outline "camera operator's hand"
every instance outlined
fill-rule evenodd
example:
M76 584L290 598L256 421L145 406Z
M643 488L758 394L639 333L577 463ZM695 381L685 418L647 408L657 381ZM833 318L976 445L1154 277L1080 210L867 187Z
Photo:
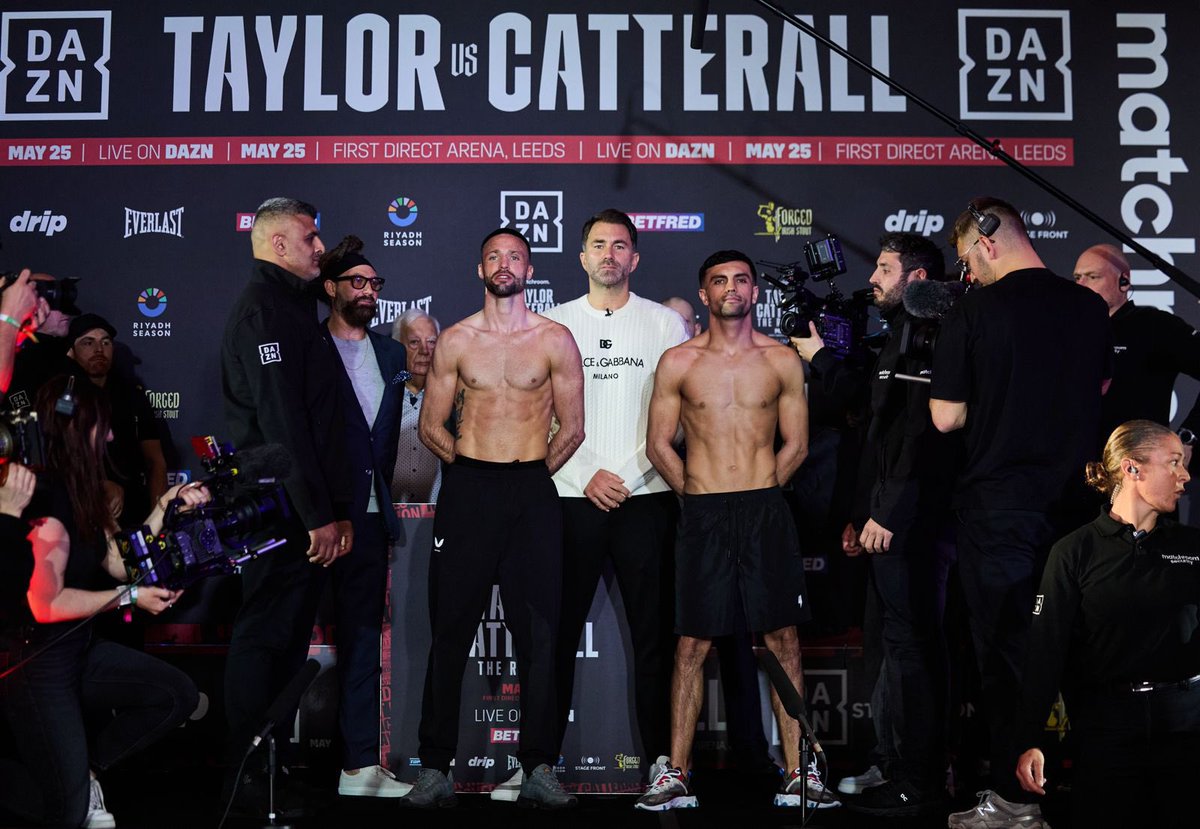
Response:
M629 498L631 493L624 485L624 479L605 469L598 469L584 489L584 495L596 506L606 512L619 507L625 500Z
M848 557L857 557L864 551L858 539L858 532L852 523L848 523L842 532L841 541L841 545L844 552Z
M27 268L22 270L18 276L0 295L0 313L15 319L19 324L24 324L31 319L38 305L38 297L35 284L31 280L31 271Z
M157 615L170 608L182 594L182 590L175 591L159 587L139 586L137 594L137 607L148 612L153 615Z
M211 494L205 485L200 482L188 482L190 483L179 484L167 490L157 503L157 507L164 512L171 501L178 499L183 503L177 508L177 512L185 512L197 506L207 503L211 500Z
M308 560L312 563L328 567L332 564L339 554L341 537L338 528L337 522L331 522L308 532L310 539L310 546L306 553Z
M0 467L0 513L20 518L24 509L31 500L36 482L36 475L25 467L16 463L8 463Z
M894 534L872 519L868 519L860 536L860 541L864 549L870 554L876 554L886 552L889 548Z
M819 334L815 323L810 320L809 325L810 335L806 337L789 337L790 341L803 361L809 364L817 352L824 348L825 344Z

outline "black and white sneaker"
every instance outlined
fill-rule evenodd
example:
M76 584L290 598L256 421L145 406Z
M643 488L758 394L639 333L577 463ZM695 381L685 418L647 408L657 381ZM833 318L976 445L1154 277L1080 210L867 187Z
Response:
M694 808L698 806L698 800L692 793L689 783L690 775L677 768L666 768L651 782L646 791L635 804L635 808L650 811L663 811L680 808Z
M899 817L918 816L940 806L940 798L930 792L925 792L908 782L894 779L866 789L856 797L846 799L845 804L848 810L864 814L881 817Z

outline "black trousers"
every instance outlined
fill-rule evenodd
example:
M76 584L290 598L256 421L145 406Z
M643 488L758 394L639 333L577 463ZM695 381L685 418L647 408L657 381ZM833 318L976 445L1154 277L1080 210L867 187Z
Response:
M380 763L380 648L389 551L389 541L383 517L376 513L360 516L354 523L354 544L351 552L337 560L331 568L336 616L334 636L337 652L337 665L340 697L339 724L342 742L343 768L352 770Z
M1195 787L1200 780L1200 686L1141 693L1103 694L1067 701L1075 749L1071 804L1072 825L1078 829L1104 829L1134 826L1152 826L1158 829L1181 829L1196 826Z
M886 739L879 750L892 752L883 771L891 779L906 779L923 788L937 784L944 769L944 729L945 683L938 619L937 582L933 531L927 523L920 522L896 531L887 552L868 555L870 594L867 601L878 606L883 663L881 668L879 696L887 710L879 713L890 728L891 746Z
M447 772L457 747L463 672L493 585L499 583L506 625L512 637L520 685L521 724L518 756L527 775L543 762L552 766L557 759L556 710L554 665L562 587L562 515L558 497L545 464L540 461L508 464L483 462L461 457L445 468L434 525L429 577L429 603L432 639L424 689L418 751L422 766Z
M670 752L670 688L674 651L674 530L678 515L678 501L673 491L636 496L607 514L585 498L561 498L564 525L563 596L556 663L558 706L558 747L562 742L570 713L578 645L606 559L610 558L623 601L633 649L634 690L638 729L647 763Z
M242 574L242 603L234 624L225 672L225 697L229 736L226 760L232 774L255 733L262 726L269 705L306 661L319 599L326 582L327 569L309 562L305 555L310 542L307 531L294 519L287 527L287 544L245 565ZM288 721L279 724L276 734L278 745L286 746L292 723Z
M963 509L958 511L958 565L981 681L982 703L990 737L993 790L1011 802L1032 802L1037 798L1021 789L1015 778L1016 761L1021 751L1015 727L1022 674L1027 656L1033 600L1049 550L1057 534L1047 513L1026 511Z

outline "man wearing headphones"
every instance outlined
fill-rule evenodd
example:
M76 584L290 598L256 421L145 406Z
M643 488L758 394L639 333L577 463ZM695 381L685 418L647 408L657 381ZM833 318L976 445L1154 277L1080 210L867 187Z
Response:
M1169 426L1172 393L1177 375L1182 372L1200 380L1200 334L1182 319L1158 308L1137 306L1130 298L1130 264L1119 248L1109 244L1098 244L1087 249L1080 256L1074 268L1074 281L1097 293L1107 304L1113 332L1113 374L1111 387L1103 398L1100 435L1101 442L1120 424L1136 419L1146 419ZM1185 463L1189 461L1200 427L1200 403L1199 399L1178 430L1185 451Z
M1111 375L1111 332L1102 300L1046 269L1030 241L1019 213L1008 203L988 197L976 199L955 221L950 240L958 252L960 269L977 286L951 307L943 322L934 354L930 406L933 423L942 433L962 429L966 456L952 504L957 513L959 572L981 679L983 712L990 731L992 786L974 809L949 816L950 829L1044 828L1035 798L1021 790L1010 770L1020 752L1013 727L1027 653L1034 594L1051 544L1093 516L1081 472L1098 442L1100 397Z

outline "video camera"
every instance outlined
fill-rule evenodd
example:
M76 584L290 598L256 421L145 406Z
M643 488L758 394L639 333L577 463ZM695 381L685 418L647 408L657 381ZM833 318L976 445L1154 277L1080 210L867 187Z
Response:
M45 467L46 460L44 444L44 438L36 412L27 410L13 411L0 411L0 486L7 480L8 463L14 462L25 466L35 471L39 471Z
M212 494L211 502L183 512L178 509L182 502L179 498L168 503L161 530L156 536L146 526L115 535L117 546L132 582L178 590L208 577L238 572L245 563L286 543L283 537L262 538L272 528L292 515L283 487L276 479L285 476L291 463L285 449L269 445L237 454L229 444L220 445L213 436L195 437L191 441L209 477L202 481Z
M805 271L799 262L783 264L761 261L757 263L776 270L778 278L762 273L763 278L782 291L780 330L786 336L809 337L809 320L815 322L822 340L841 358L859 354L865 347L869 308L873 303L870 289L855 291L848 298L830 281L828 294L823 297L816 295L804 284L809 281L828 281L847 272L841 243L835 236L805 243L803 251L809 270Z
M969 284L959 281L913 280L906 286L902 298L904 307L910 317L904 324L900 333L900 353L907 358L931 365L942 319L958 299L967 292Z

